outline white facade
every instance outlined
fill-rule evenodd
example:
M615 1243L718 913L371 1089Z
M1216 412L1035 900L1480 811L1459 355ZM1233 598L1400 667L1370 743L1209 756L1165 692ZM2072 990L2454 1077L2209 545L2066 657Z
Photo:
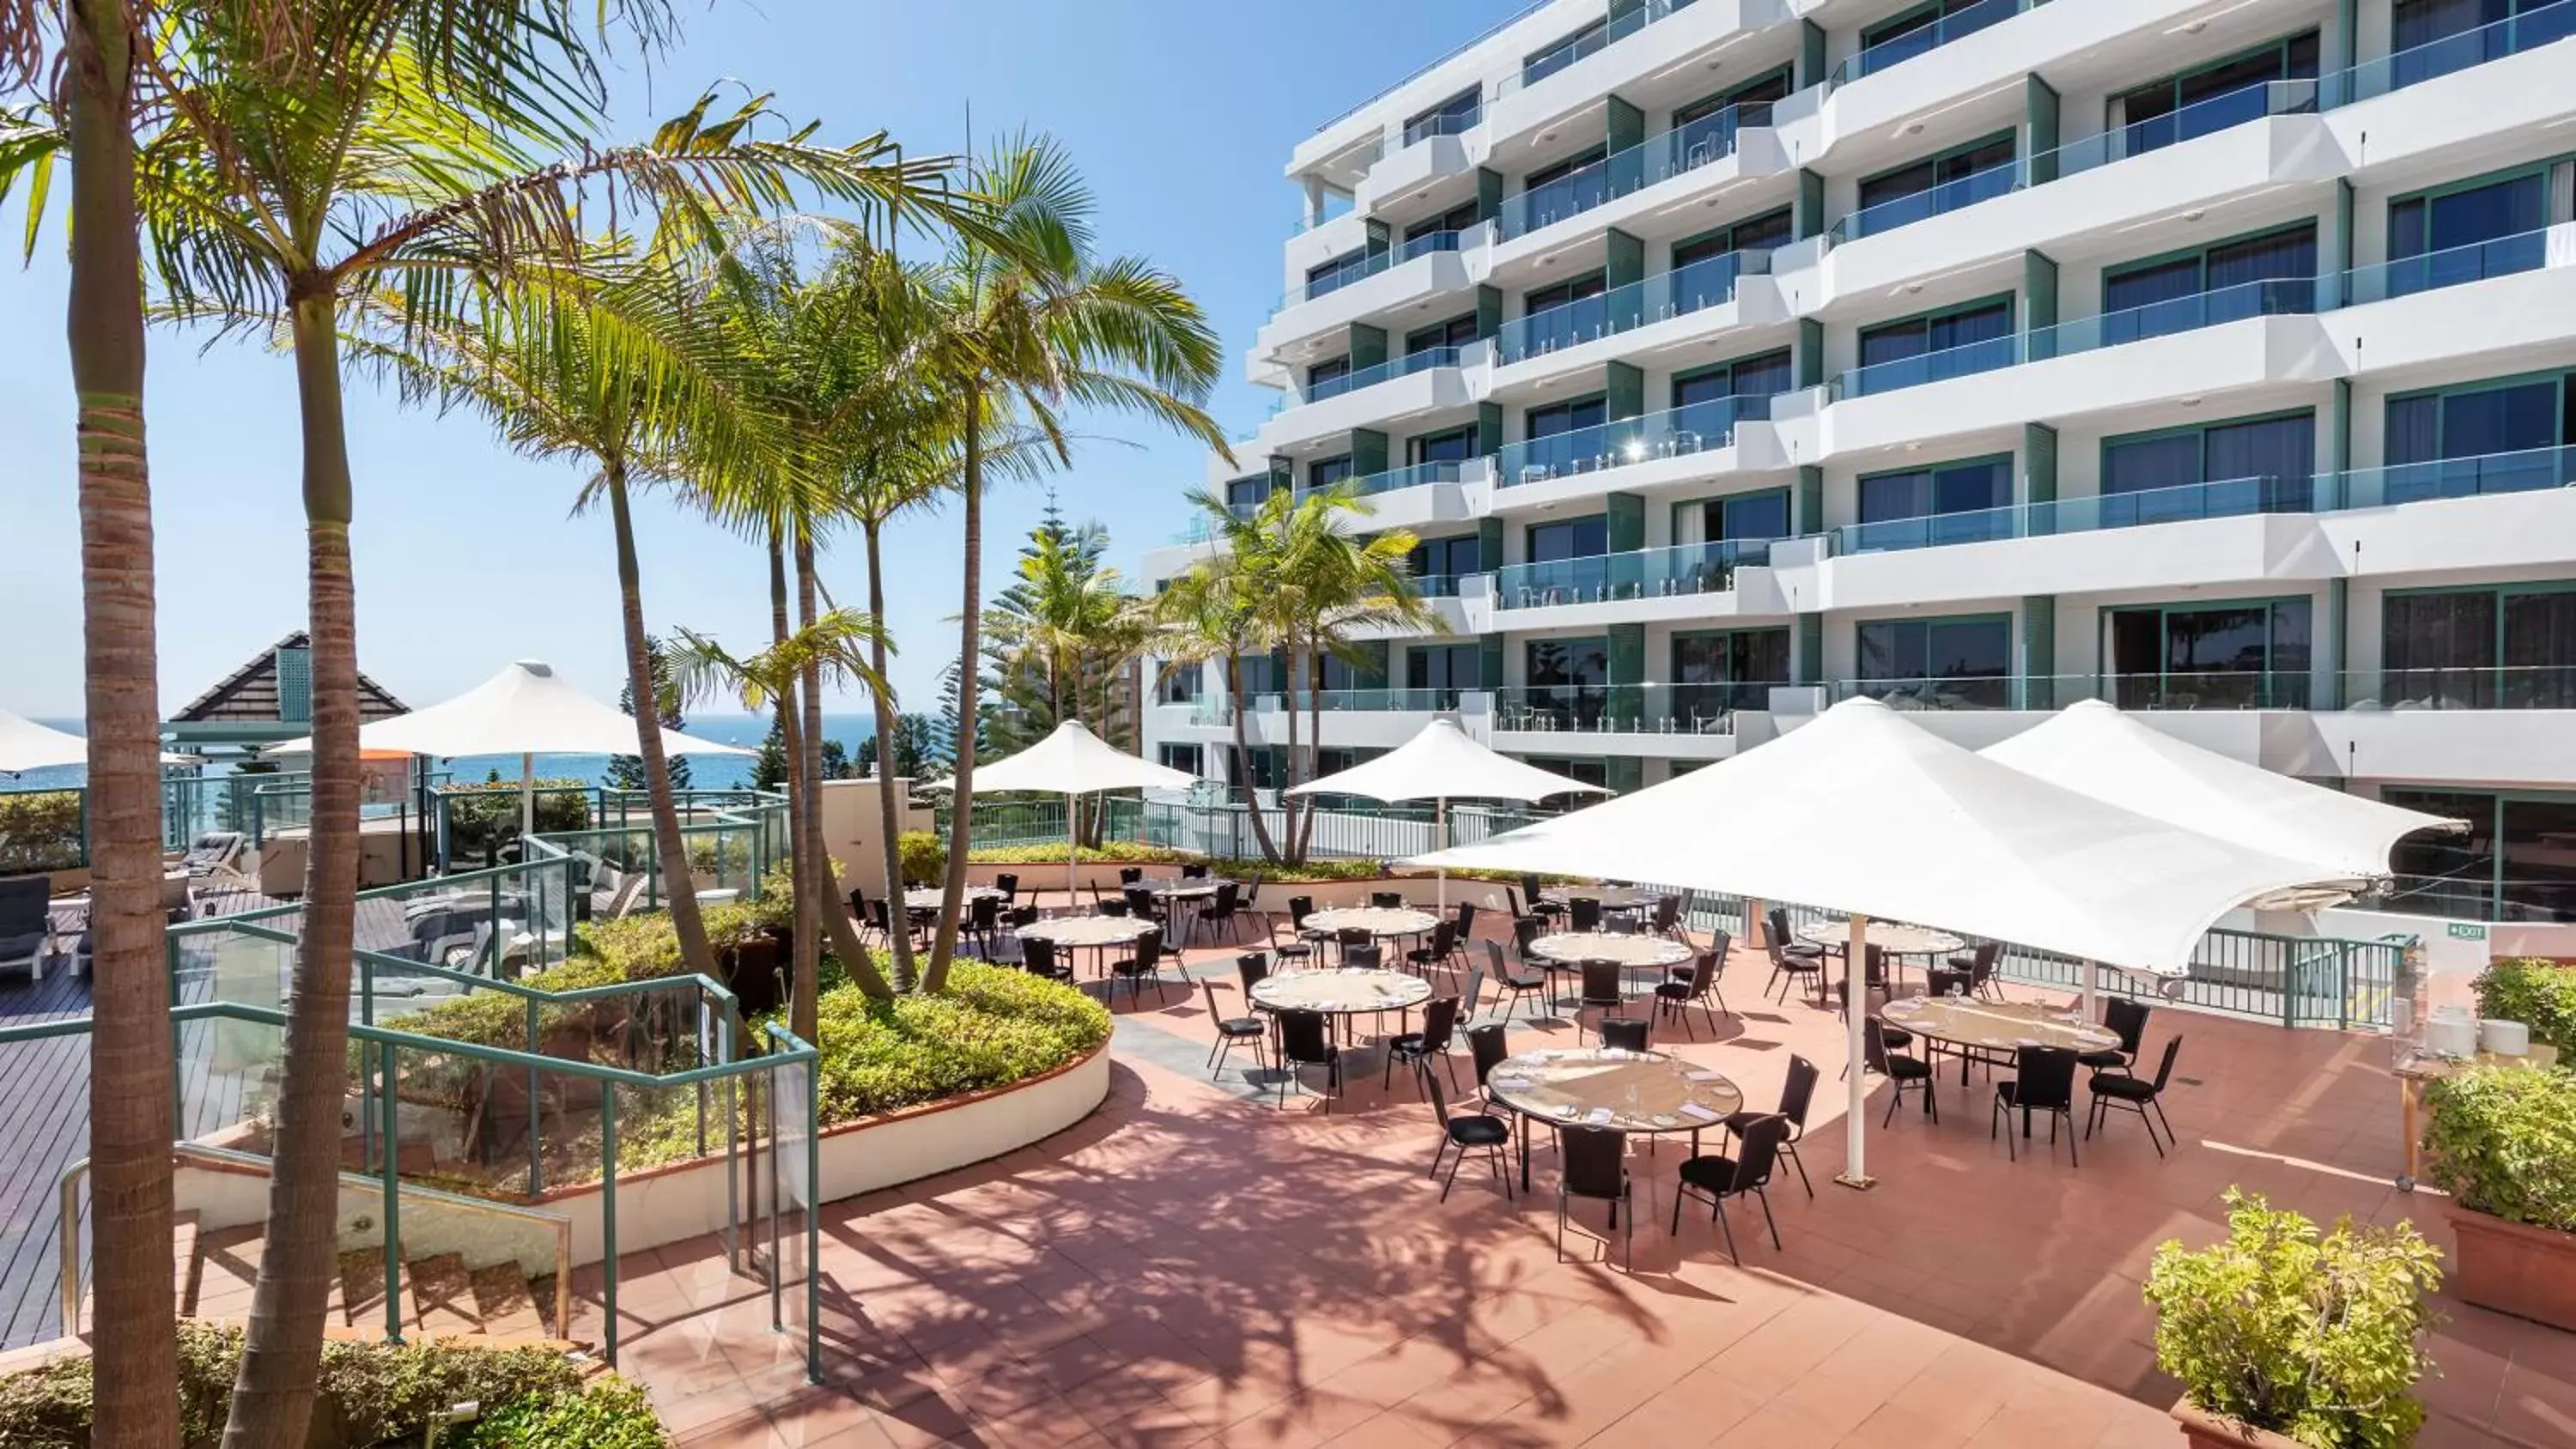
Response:
M1551 0L1324 127L1289 159L1310 223L1283 248L1283 300L1245 361L1283 404L1209 479L1249 503L1275 486L1359 481L1375 529L1406 528L1427 543L1446 635L1387 639L1384 671L1326 680L1323 745L1366 753L1402 742L1436 709L1502 748L1631 788L1754 746L1852 691L1897 698L1963 744L1991 743L2073 698L2109 697L2188 739L2279 770L2472 818L2471 844L2400 861L2409 908L2502 919L2576 919L2576 487L2576 0L1669 0ZM1148 740L1211 777L1240 780L1221 669L1211 666L1196 698L1151 709ZM1247 704L1246 744L1286 744L1282 684L1269 664ZM1155 578L1186 571L1206 547L1184 543L1147 556Z

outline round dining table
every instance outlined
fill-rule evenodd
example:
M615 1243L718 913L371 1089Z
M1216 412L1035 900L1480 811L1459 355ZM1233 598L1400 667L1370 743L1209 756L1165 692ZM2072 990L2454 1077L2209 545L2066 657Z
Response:
M1114 946L1131 946L1148 932L1160 928L1156 922L1134 918L1089 914L1043 919L1018 928L1016 934L1021 937L1046 940L1060 949L1088 948L1093 951L1096 965L1101 951Z
M1889 956L1944 955L1964 949L1966 942L1957 935L1925 927L1873 919L1864 923L1864 941ZM1848 921L1827 919L1795 925L1791 934L1799 941L1837 952L1848 946L1850 935Z
M1943 998L1907 997L1889 1001L1878 1013L1885 1023L1956 1049L1961 1061L1961 1079L1964 1086L1972 1054L1983 1054L1987 1060L2006 1061L2022 1046L2063 1048L2083 1053L2119 1047L2119 1036L2108 1029L2085 1021L2079 1013L2034 1002L2002 1002L1956 996Z
M1633 887L1595 886L1557 886L1543 889L1541 899L1560 904L1566 904L1577 898L1594 899L1606 911L1626 911L1652 909L1663 897L1664 893Z
M1633 971L1655 971L1659 981L1670 968L1691 963L1695 953L1691 947L1669 937L1633 933L1597 932L1559 932L1534 938L1528 953L1552 964L1551 969L1577 970L1584 961L1604 960L1620 965L1623 985Z
M1539 1050L1508 1058L1492 1067L1485 1079L1487 1098L1522 1118L1521 1165L1524 1192L1530 1184L1529 1122L1557 1127L1579 1126L1638 1135L1707 1130L1744 1108L1743 1091L1721 1072L1664 1053L1607 1048Z
M1345 907L1310 912L1300 925L1303 931L1333 934L1352 929L1367 930L1373 938L1383 941L1425 935L1436 929L1440 918L1428 912L1407 908L1373 907Z
M1233 882L1222 878L1200 877L1142 882L1155 897L1168 901L1213 898L1222 887Z
M1256 1008L1274 1012L1297 1011L1336 1016L1411 1010L1427 1002L1432 996L1432 983L1408 973L1381 969L1323 969L1270 975L1254 985L1249 998Z
M942 889L937 887L925 887L905 891L904 906L908 912L935 912L943 906L944 897ZM962 893L961 904L969 906L976 900L988 898L998 900L1006 899L1006 893L995 887L975 885L968 885Z

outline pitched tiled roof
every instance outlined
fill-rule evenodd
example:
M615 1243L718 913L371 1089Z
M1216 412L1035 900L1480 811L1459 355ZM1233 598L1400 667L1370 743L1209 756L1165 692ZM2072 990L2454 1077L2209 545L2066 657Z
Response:
M309 634L298 630L258 654L173 716L174 722L270 722L280 720L278 655L281 651L310 649ZM358 679L362 720L371 721L408 713L408 707L362 672Z

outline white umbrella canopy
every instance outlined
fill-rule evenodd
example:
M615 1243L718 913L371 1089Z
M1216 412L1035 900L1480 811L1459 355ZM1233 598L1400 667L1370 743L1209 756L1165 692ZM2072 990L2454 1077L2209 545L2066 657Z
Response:
M1126 754L1101 741L1078 721L1066 720L1040 743L975 771L972 784L974 794L1022 791L1063 794L1067 797L1067 887L1069 904L1073 895L1078 853L1072 797L1108 790L1154 788L1185 789L1197 784L1197 776Z
M2227 911L2271 893L2316 882L2317 867L2148 817L2041 780L1941 740L1874 700L1853 698L1773 742L1663 784L1557 819L1410 863L1619 877L1826 907L1853 917L1845 987L1852 1002L1865 1001L1865 919L1873 917L1924 923L2159 974L2181 974L2201 936ZM1865 1072L1848 1073L1846 1181L1864 1185ZM1848 1060L1862 1060L1865 1011L1848 1012Z
M2338 792L2207 750L2160 731L2102 701L2084 701L2057 712L2045 722L1981 751L1984 757L2098 800L2282 856L2314 863L2319 879L2385 876L2391 849L2402 836L2425 829L2461 830L2466 824Z
M637 720L580 692L542 661L519 660L468 692L432 706L361 727L361 749L444 756L561 753L584 754L634 754L638 745ZM665 730L660 735L667 753L754 755L754 750ZM268 747L271 754L310 754L313 743L309 737Z
M1549 772L1499 753L1469 738L1454 722L1438 718L1398 749L1344 771L1288 789L1289 794L1333 793L1360 796L1389 802L1452 798L1494 798L1532 802L1567 792L1613 793L1605 788Z
M47 727L5 710L0 710L0 773L12 774L43 768L86 764L88 743L85 737ZM165 765L186 765L203 763L199 757L163 751L159 761Z
M1345 771L1288 789L1287 794L1341 793L1390 802L1430 799L1438 802L1437 846L1448 847L1447 800L1495 798L1534 802L1554 795L1576 792L1611 794L1609 789L1549 772L1497 752L1468 737L1452 720L1435 719L1405 745ZM1439 873L1438 900L1445 910L1445 869Z

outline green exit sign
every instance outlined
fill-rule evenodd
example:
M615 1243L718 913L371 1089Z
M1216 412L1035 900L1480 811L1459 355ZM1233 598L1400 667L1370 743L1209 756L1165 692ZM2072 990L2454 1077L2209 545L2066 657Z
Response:
M2488 935L2488 929L2484 924L2455 922L2448 925L2448 934L2451 939L2472 940L2486 940Z

